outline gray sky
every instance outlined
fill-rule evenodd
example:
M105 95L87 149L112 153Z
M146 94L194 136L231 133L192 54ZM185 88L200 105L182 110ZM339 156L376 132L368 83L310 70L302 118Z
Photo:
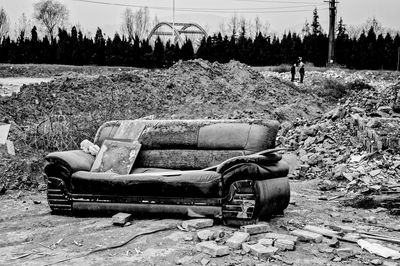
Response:
M284 1L250 0L175 0L177 22L197 22L211 33L218 30L220 23L232 16L235 9L237 15L252 19L258 15L262 21L268 21L271 31L279 33L290 30L299 32L304 24L305 20L312 21L312 11L316 6L319 10L320 22L324 30L327 31L328 25L328 4L321 0L292 0ZM107 35L113 35L116 31L120 31L121 15L126 7L120 6L99 4L70 0L58 0L66 5L70 12L70 24L80 24L85 31L93 33L98 25ZM338 6L338 17L343 17L344 24L360 24L366 21L368 17L374 17L386 27L400 29L400 17L398 13L400 9L400 0L341 0ZM172 6L173 0L94 0L94 1L125 5L144 6L149 6L151 17L157 16L160 21L172 21ZM37 0L0 0L0 7L4 7L11 20L11 25L15 24L23 12L28 18L32 18L33 10L33 4ZM247 13L242 11L247 8ZM199 9L206 12L198 12Z

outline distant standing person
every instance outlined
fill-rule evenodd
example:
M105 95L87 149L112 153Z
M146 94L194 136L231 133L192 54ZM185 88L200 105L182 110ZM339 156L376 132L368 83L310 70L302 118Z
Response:
M304 64L303 62L300 62L299 66L300 66L299 72L300 76L300 83L303 83L305 73Z
M294 82L295 78L296 70L296 64L293 64L291 68L291 82Z

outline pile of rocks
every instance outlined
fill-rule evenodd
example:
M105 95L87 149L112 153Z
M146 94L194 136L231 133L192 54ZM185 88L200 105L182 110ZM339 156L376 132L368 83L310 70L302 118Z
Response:
M257 224L241 226L239 230L224 227L212 228L213 224L213 219L195 219L185 221L177 227L183 231L193 232L195 237L186 237L184 241L195 241L196 251L206 254L213 258L231 255L249 255L261 261L273 261L282 262L289 265L294 263L283 258L285 252L295 251L297 246L301 247L304 244L312 244L319 252L332 254L332 261L339 262L357 256L361 257L361 253L363 249L367 250L369 253L386 258L390 258L395 260L400 259L400 252L385 245L373 242L368 238L377 238L386 241L387 237L380 237L345 225L331 224L327 223L327 226L305 225L300 229L295 227L282 233L278 233L271 228L269 224L265 222L261 222ZM176 264L185 264L185 262L179 260ZM209 260L201 262L204 265L208 264ZM342 241L351 244L341 245ZM232 262L228 265L236 264Z
M239 231L227 232L221 230L203 229L206 227L210 227L214 224L212 219L194 219L185 221L178 228L184 231L194 231L196 235L194 241L199 241L196 245L196 250L214 257L224 256L233 253L244 255L248 253L260 259L279 258L274 256L281 252L295 250L296 244L300 241L311 241L322 242L322 235L315 236L313 233L301 230L294 230L291 235L287 234L283 234L273 233L268 223L261 223L242 226Z
M352 85L361 87L361 91L356 88L340 101L334 109L317 119L311 120L299 119L293 123L287 122L282 124L281 134L278 138L278 144L291 148L298 155L300 164L291 175L291 178L300 179L320 178L325 179L321 184L321 190L328 190L340 188L349 191L367 193L397 192L400 173L400 114L396 113L391 106L394 100L392 85L396 80L389 74L385 82L391 86L384 88L378 88L368 85L373 83L364 84L358 83ZM363 76L376 78L372 73Z

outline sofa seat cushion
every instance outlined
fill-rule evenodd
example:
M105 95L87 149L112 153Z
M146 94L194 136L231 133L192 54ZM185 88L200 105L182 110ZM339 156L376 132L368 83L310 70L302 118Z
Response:
M125 175L121 175L113 173L97 173L84 171L80 171L73 174L71 180L72 194L79 194L129 196L143 196L166 197L210 198L215 198L220 197L220 190L221 174L211 171L206 171L198 170L196 171L180 171L148 172Z

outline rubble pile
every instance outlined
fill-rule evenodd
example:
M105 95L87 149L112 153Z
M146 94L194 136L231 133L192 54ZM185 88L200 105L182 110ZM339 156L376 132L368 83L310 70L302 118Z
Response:
M350 82L346 88L350 89L345 97L341 99L335 108L321 117L313 120L299 119L292 123L284 123L277 144L289 147L297 153L301 164L292 174L292 178L304 179L311 178L322 178L320 189L325 190L339 189L347 192L368 193L376 194L381 193L391 193L400 192L397 185L400 177L400 115L393 110L392 106L395 100L395 96L392 87L399 82L399 76L384 72L382 76L367 72L363 75L357 71L348 77L343 77L340 72L335 76L329 70L328 73L321 73L320 76L331 76ZM387 87L382 86L383 82Z
M196 252L208 255L210 259L201 264L205 265L215 258L229 256L226 265L237 265L245 262L247 256L259 261L276 262L291 265L299 261L291 261L288 257L294 258L290 253L299 249L303 250L305 246L310 247L316 252L330 254L331 262L357 262L368 264L380 259L371 259L362 254L363 250L386 259L400 260L400 252L389 243L395 239L376 233L371 233L346 225L325 223L325 226L308 224L303 226L298 225L287 228L277 228L269 223L261 222L257 224L245 225L237 229L214 225L212 219L195 219L184 221L177 226L179 230L186 232L182 239L186 242L193 242ZM176 260L177 265L187 265L195 262L197 255L192 256L185 256ZM382 241L377 243L374 239ZM213 263L209 265L217 265Z

